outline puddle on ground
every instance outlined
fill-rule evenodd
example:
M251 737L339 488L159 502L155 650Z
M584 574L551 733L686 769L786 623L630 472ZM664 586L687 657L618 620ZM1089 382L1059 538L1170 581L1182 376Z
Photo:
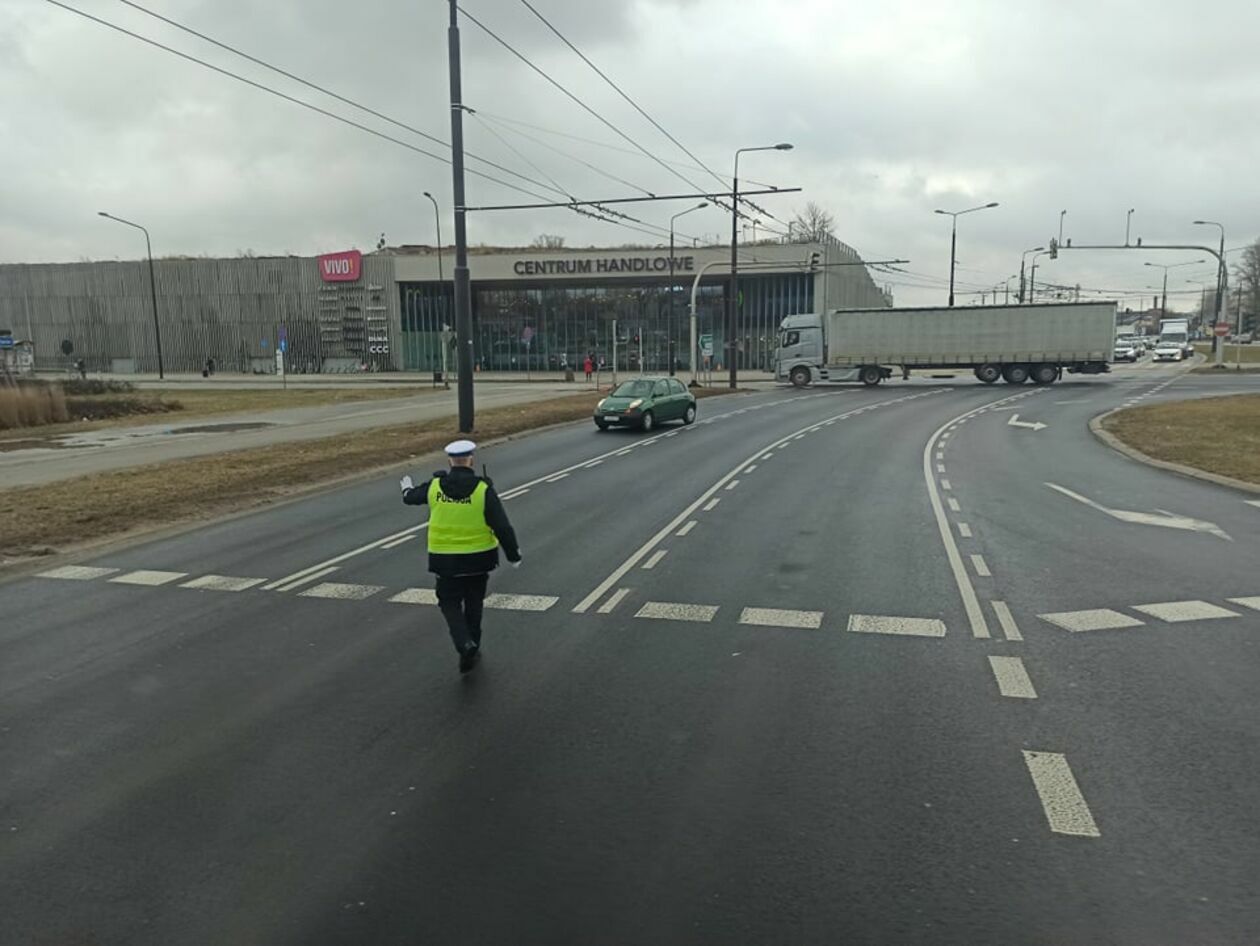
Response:
M62 449L68 445L51 440L29 439L18 439L16 440L0 440L0 453L36 449Z
M239 422L234 423L210 424L175 428L171 428L168 433L175 434L198 433L223 433L244 431L260 429L276 426L275 424L267 422Z

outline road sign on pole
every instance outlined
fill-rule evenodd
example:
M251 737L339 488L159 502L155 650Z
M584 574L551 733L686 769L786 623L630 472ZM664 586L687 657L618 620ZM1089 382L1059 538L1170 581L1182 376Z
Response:
M1215 324L1214 330L1214 334L1219 337L1224 337L1230 334L1232 327L1230 323L1224 322L1219 322Z

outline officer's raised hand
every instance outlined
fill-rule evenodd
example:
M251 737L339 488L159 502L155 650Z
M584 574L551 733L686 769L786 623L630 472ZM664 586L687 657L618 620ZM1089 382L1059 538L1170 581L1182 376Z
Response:
M410 475L405 475L399 480L401 491L404 493L414 488L414 484Z

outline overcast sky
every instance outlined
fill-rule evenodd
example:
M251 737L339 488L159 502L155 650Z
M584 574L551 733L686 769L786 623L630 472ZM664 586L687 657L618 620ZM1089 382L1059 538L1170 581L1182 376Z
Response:
M999 201L1001 205L959 219L958 292L995 284L1018 272L1021 252L1057 235L1060 209L1068 210L1063 234L1078 243L1123 243L1127 210L1134 207L1133 236L1148 242L1218 242L1217 230L1189 225L1201 216L1224 223L1229 247L1251 242L1260 230L1260 189L1254 187L1260 64L1254 54L1260 7L1254 0L1223 0L1210 6L1120 0L851 2L532 0L533 5L667 130L714 171L729 176L734 148L789 141L795 149L743 156L740 177L804 191L757 200L782 222L811 199L835 215L835 234L869 259L905 258L909 275L888 276L899 304L944 304L949 264L949 220L931 212ZM382 231L390 244L435 242L430 190L442 205L444 236L450 240L450 167L209 71L40 0L0 0L0 263L137 257L139 234L95 216L102 209L149 226L156 254L314 253L374 245ZM688 191L717 183L610 89L517 0L464 0L466 9L615 126L682 176L641 154L468 21L463 22L464 102L482 114L466 120L467 149L544 184L518 184L554 199L556 187L583 198ZM144 6L447 141L449 135L445 2L438 0L143 0ZM68 4L430 150L442 148L208 45L115 0L65 0ZM1142 264L1198 260L1194 252L1079 251L1041 262L1037 280L1152 296L1163 274ZM564 235L569 246L665 241L554 209L470 214L470 242L521 246L542 232ZM1213 262L1169 271L1170 303L1188 308L1199 292L1186 279L1214 280ZM469 205L534 200L530 196L470 175ZM712 207L678 221L687 236L729 234L729 217ZM660 227L687 203L634 205L626 210Z

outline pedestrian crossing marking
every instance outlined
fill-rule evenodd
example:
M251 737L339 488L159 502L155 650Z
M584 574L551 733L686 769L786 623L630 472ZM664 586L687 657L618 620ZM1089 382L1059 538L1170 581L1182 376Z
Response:
M1121 629L1143 626L1145 622L1111 609L1087 609L1078 611L1038 614L1041 619L1074 633L1100 630Z
M1012 656L989 656L988 660L999 689L1000 694L1005 697L1027 699L1036 699L1037 695L1021 658Z
M771 627L816 629L820 627L824 613L820 611L811 611L747 607L740 613L739 624Z
M239 592L256 586L265 582L266 578L254 578L213 575L205 575L181 584L179 587L193 589L232 592Z
M119 572L117 568L69 565L39 573L37 577L66 580L92 580Z
M546 612L558 602L559 598L555 596L503 593L495 593L487 596L484 602L486 608L502 610L511 610L535 612Z
M1255 610L1260 611L1260 595L1253 597L1241 597L1228 599L1231 603Z
M717 606L648 601L636 612L635 617L640 618L706 623L711 622L719 609Z
M847 628L848 632L929 637L941 638L945 636L946 628L943 622L938 619L853 614L849 618Z
M160 586L187 577L187 573L182 572L151 570L137 570L110 579L110 582L146 586Z
M1150 615L1166 622L1173 623L1241 616L1236 612L1199 600L1184 601L1168 602L1134 606L1134 610Z
M1023 756L1046 815L1050 830L1055 833L1086 837L1099 837L1100 833L1065 756L1059 753L1024 751Z
M306 597L345 600L363 600L383 590L385 586L340 583L334 582L324 582L300 593L300 596Z
M409 588L390 597L388 601L392 603L427 605L437 605L436 593L433 589L417 588Z

